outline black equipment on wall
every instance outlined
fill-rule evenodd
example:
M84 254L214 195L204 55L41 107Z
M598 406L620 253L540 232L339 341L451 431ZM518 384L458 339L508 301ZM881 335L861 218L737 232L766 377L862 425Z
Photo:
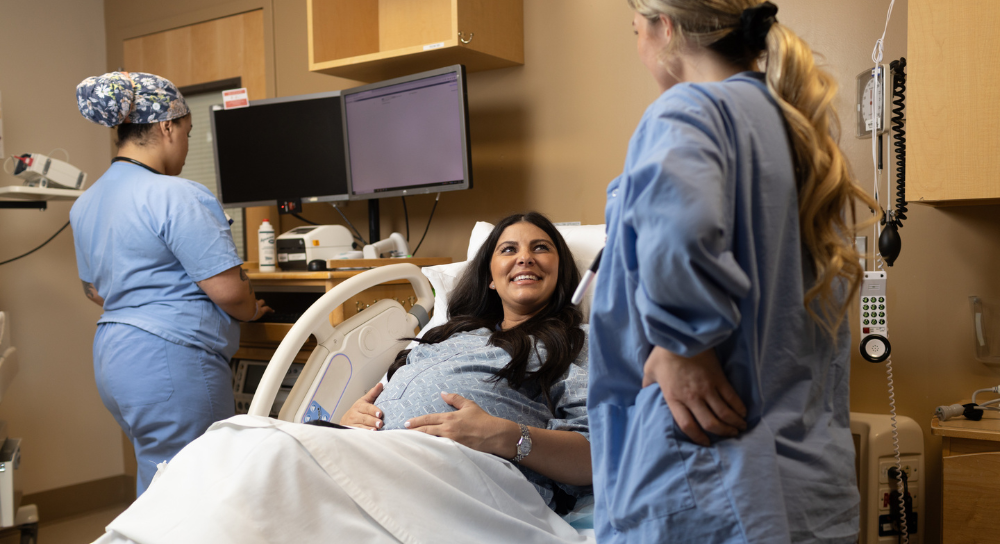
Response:
M882 223L885 227L880 236L878 242L879 251L888 266L892 266L901 251L901 239L898 232L906 218L907 206L905 195L905 151L906 147L904 110L905 106L906 74L904 70L906 66L906 58L901 58L890 63L890 71L892 78L892 101L893 107L891 120L896 170L896 191L895 208L883 216Z

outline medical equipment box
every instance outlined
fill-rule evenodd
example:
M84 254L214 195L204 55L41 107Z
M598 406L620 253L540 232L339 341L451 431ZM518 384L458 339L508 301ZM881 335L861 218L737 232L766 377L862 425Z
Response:
M87 174L65 162L36 153L27 153L18 157L13 174L25 180L26 185L34 187L53 187L79 190L86 181Z
M235 368L233 387L237 414L247 414L254 395L268 365L268 361L244 359L238 359L233 361ZM277 417L296 380L304 367L304 363L292 363L289 368L282 382L270 411L270 417Z
M897 416L894 430L893 415L850 412L850 428L855 448L855 467L860 499L860 531L857 544L896 544L901 541L901 531L898 525L899 518L898 489L890 470L897 465L893 443L898 440L901 470L907 474L906 492L911 496L907 521L908 543L913 544L922 544L925 524L924 477L924 439L921 427L913 420L904 416Z
M276 240L278 266L283 270L296 270L307 271L308 263L315 260L325 261L338 258L341 254L353 251L353 237L348 229L340 225L320 225L297 227L279 236Z
M19 506L19 498L16 493L17 489L15 477L20 461L20 438L7 438L0 448L0 528L15 526L15 517Z

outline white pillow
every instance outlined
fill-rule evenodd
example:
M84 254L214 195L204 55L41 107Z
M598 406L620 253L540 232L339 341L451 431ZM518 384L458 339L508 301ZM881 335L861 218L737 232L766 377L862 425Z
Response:
M467 261L421 268L421 272L428 278L434 290L435 297L433 314L427 325L420 330L417 337L422 337L425 332L446 322L447 318L448 297L457 284L467 265Z
M477 222L472 231L467 252L467 261L422 268L422 273L427 277L435 291L435 309L433 317L417 336L422 336L425 331L445 323L447 318L448 297L457 284L468 264L474 257L495 226L487 222ZM556 227L565 240L574 256L575 263L582 277L600 250L605 246L605 225L597 225L561 226ZM593 289L591 287L580 306L585 322L589 322L589 311Z

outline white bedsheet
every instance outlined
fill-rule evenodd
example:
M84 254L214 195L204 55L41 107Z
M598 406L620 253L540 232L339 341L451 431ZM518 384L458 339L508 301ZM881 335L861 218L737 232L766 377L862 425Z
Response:
M550 543L593 542L593 536L583 536L547 507L532 485L509 462L464 447L452 441L412 431L371 431L330 429L243 415L217 423L160 470L147 492L111 524L99 544L134 542L142 544L170 543L227 542L246 544L292 542L508 543L513 542Z

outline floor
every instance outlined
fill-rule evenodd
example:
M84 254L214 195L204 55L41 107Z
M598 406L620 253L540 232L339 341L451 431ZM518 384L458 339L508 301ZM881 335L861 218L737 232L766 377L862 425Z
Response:
M38 544L89 544L104 534L106 526L116 517L127 508L128 504L119 505L75 516L47 522L43 521L39 527ZM0 544L19 544L20 540L17 536L13 536L0 539Z

